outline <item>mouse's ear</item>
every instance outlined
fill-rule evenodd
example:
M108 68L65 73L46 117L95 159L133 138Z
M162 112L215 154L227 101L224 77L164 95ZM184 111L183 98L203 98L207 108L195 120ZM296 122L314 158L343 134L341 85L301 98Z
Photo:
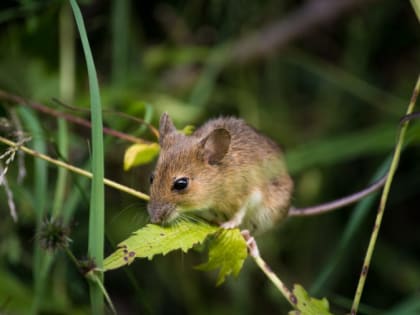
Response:
M231 141L231 136L227 129L219 128L214 130L208 135L200 141L201 149L204 157L207 162L212 165L219 163L224 157L228 151Z
M171 119L167 113L166 112L161 115L161 116L159 124L159 141L161 145L163 141L163 140L166 135L175 131L176 131L176 128L173 123Z

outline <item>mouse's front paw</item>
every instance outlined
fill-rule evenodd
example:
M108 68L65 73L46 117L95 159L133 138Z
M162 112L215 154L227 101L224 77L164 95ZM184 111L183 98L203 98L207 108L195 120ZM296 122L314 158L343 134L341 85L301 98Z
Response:
M228 221L227 221L221 224L220 226L225 229L232 229L238 227L239 224L234 220L230 220Z

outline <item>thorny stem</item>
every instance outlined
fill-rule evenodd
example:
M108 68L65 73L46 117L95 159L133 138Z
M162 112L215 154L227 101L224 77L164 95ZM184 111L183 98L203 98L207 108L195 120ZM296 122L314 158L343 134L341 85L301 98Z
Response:
M408 126L408 121L405 121L401 127L393 157L387 179L385 183L380 202L377 215L372 233L364 261L361 273L352 306L351 311L351 315L356 315L357 313L360 301L367 275L381 224L393 177L397 169L405 134ZM407 111L406 115L410 115L413 112L416 101L420 91L420 76L419 74Z
M287 287L281 280L272 270L268 264L264 261L260 255L257 244L254 238L250 237L247 241L250 255L254 260L258 266L281 293L294 308L296 307L297 301L296 297Z
M75 173L92 179L92 173L59 160L55 159L24 146L0 136L0 142L12 147L15 147L24 152L35 157L42 159L57 166L65 168ZM114 181L104 178L104 184L108 186L124 192L134 196L141 199L148 201L150 197L146 194L118 183Z

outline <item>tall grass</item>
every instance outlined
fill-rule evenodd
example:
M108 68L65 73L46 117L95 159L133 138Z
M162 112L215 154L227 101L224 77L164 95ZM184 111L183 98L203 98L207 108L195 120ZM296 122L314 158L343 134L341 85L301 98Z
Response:
M92 141L92 169L93 179L92 177L89 219L89 230L88 253L90 257L94 260L97 267L101 268L103 264L104 252L104 186L103 182L104 176L104 162L102 108L98 80L96 74L95 66L86 31L84 24L83 18L77 3L75 0L70 0L71 5L81 39L83 49L87 66L89 82L90 100L90 106L92 121L91 133ZM90 290L92 314L102 314L104 310L104 301L101 289L96 283L90 283ZM98 280L103 281L103 276L101 273Z

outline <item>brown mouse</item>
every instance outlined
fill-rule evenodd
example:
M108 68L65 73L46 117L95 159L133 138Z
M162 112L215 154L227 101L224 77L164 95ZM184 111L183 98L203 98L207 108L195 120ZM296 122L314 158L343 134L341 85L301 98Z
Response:
M305 216L333 210L353 203L382 187L386 179L387 174L376 182L364 189L348 196L324 204L298 209L290 206L293 189L293 182L287 171L282 151L276 143L260 133L240 119L229 117L210 120L188 137L178 132L168 115L164 113L161 117L159 127L161 152L154 173L151 177L151 188L148 209L152 223L166 223L183 216L188 218L191 214L219 224L226 228L240 227L255 234L266 230L288 216Z
M254 232L264 231L287 216L294 184L286 169L282 151L275 142L255 130L240 119L229 117L210 120L189 136L179 133L165 112L161 117L159 127L161 152L151 182L150 200L148 210L152 223L163 223L171 221L180 216L188 216L190 212L207 220L221 224L225 228L239 227Z

